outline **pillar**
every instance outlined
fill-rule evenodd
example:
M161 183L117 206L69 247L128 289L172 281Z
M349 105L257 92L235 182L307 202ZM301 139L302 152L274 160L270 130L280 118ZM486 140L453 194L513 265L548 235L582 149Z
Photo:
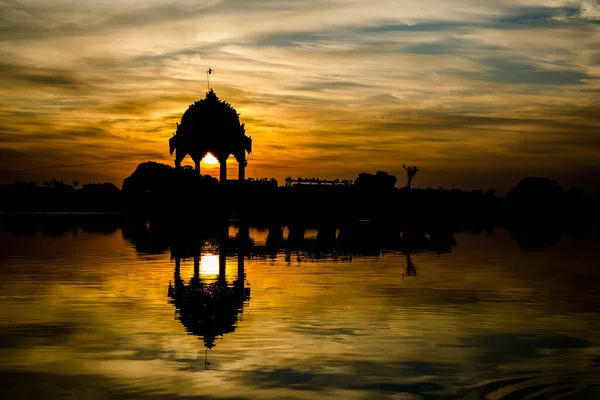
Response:
M195 254L193 258L194 262L194 273L193 277L196 279L199 279L200 263L200 254Z
M227 167L226 163L227 159L226 158L220 161L220 182L225 182L227 179Z
M239 167L238 180L240 181L244 181L245 179L245 169L247 162L245 159L245 157L240 161L239 162Z
M229 232L229 224L227 223L221 226L221 232L219 235L218 249L219 257L219 273L218 280L222 283L226 283L226 262L228 250Z
M244 253L240 250L238 250L238 266L237 281L238 289L244 290L245 282L244 260Z
M201 160L196 160L195 163L195 169L197 174L200 175L200 166Z
M287 241L288 246L295 248L299 247L303 244L304 240L304 228L299 225L293 225L289 226L289 231Z
M279 225L270 225L266 242L267 246L273 249L273 250L277 250L284 242L283 235L283 228Z
M219 250L219 271L218 280L221 282L226 282L226 258L227 254L225 249L221 248Z
M242 220L238 228L237 239L237 240L240 245L244 245L249 243L250 241L249 225L243 220Z

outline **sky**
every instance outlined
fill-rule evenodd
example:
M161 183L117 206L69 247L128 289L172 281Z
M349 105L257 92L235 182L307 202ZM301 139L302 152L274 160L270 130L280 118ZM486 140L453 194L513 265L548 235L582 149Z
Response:
M0 0L0 182L52 180L121 183L139 163L148 160L174 165L167 145L184 111L207 92L207 68L213 68L209 83L219 97L235 106L253 141L253 152L248 158L247 176L284 178L288 176L353 179L361 172L386 171L398 177L400 186L407 180L402 164L420 167L412 187L508 190L524 176L549 176L565 187L577 185L596 190L600 169L600 0L522 0L367 1L331 0L174 0ZM218 177L217 167L202 163L202 171ZM232 156L228 162L230 178L236 176L237 164Z

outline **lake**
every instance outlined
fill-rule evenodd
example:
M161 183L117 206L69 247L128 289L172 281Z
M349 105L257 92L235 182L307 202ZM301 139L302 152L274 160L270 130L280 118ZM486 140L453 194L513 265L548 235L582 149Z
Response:
M246 228L223 227L223 235L203 235L200 242L173 244L172 234L153 230L150 224L132 227L74 225L60 228L4 229L0 234L0 382L4 399L37 398L135 398L304 399L327 398L356 399L591 399L600 398L600 275L597 234L561 235L539 247L501 228L481 233L458 232L438 240L428 233L415 241L419 246L372 245L368 235L341 244L346 234L339 229Z

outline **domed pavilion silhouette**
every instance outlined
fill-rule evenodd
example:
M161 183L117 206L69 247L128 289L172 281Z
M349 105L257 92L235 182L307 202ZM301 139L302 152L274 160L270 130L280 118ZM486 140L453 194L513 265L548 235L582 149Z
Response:
M220 181L227 181L226 162L230 155L234 156L239 164L238 180L245 180L245 169L247 165L246 152L251 153L252 149L252 139L245 135L245 125L240 123L239 115L235 109L228 103L219 99L211 88L205 98L195 102L185 111L177 128L176 134L169 139L170 154L175 153L175 167L180 169L182 160L188 155L194 160L196 172L200 175L200 162L209 152L220 162Z

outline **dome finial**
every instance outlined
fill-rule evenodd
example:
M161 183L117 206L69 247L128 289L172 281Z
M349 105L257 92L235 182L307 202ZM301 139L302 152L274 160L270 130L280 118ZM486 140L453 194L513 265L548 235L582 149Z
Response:
M209 81L209 75L212 74L213 71L212 68L209 67L208 71L207 69L207 87L209 92L211 91Z

